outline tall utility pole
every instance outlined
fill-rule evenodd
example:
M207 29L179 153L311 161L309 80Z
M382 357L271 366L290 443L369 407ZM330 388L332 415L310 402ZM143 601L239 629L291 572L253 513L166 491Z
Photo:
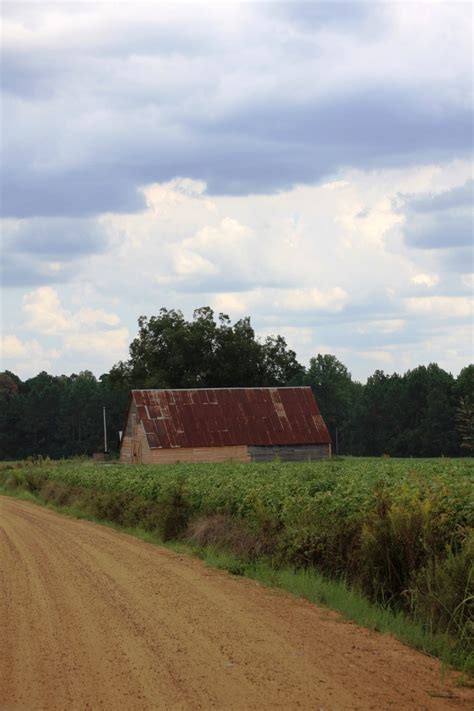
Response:
M104 405L103 410L103 418L104 438L104 454L108 454L107 437L106 414L106 409Z

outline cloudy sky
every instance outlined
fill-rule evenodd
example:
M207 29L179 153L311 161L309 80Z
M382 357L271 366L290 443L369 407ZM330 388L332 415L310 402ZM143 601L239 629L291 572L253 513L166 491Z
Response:
M305 365L318 352L336 354L361 381L378 368L392 373L434 361L455 374L473 360L472 331L473 274L472 69L472 5L467 2L259 2L255 3L59 2L3 2L2 92L2 358L1 369L8 368L25 379L44 369L55 374L91 369L99 376L126 355L140 315L156 315L160 307L179 308L190 318L194 308L209 305L235 319L249 314L258 335L283 334Z

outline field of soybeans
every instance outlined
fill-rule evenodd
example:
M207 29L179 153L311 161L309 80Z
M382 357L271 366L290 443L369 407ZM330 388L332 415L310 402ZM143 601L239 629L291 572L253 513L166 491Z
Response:
M432 631L446 633L467 649L473 642L474 585L472 564L474 557L474 461L470 459L341 459L311 463L225 464L181 464L165 466L126 466L114 463L98 464L85 461L3 463L0 467L0 485L7 489L23 489L54 503L76 507L93 516L128 527L140 527L157 533L162 540L183 540L227 550L247 560L268 559L275 565L314 568L330 578L343 579L375 602L402 611Z

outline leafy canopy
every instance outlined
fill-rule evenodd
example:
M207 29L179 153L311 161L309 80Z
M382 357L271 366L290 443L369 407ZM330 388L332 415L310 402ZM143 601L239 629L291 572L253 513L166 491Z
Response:
M158 316L139 318L139 333L130 346L130 359L126 362L120 362L111 370L110 377L113 382L141 388L245 387L285 385L304 370L297 361L295 353L287 347L285 339L281 336L269 336L263 341L257 338L248 317L238 320L233 326L227 315L220 313L216 322L213 310L208 306L194 311L192 320L186 320L180 310L161 309Z

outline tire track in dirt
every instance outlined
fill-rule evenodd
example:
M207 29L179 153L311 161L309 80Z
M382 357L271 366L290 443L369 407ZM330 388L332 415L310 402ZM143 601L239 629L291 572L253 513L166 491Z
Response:
M474 708L474 692L453 687L453 679L442 678L440 663L409 649L390 637L373 633L343 620L339 615L283 593L262 588L257 583L212 570L197 560L176 554L90 522L68 518L29 503L0 496L0 710L127 709L306 709L330 711L435 711Z

